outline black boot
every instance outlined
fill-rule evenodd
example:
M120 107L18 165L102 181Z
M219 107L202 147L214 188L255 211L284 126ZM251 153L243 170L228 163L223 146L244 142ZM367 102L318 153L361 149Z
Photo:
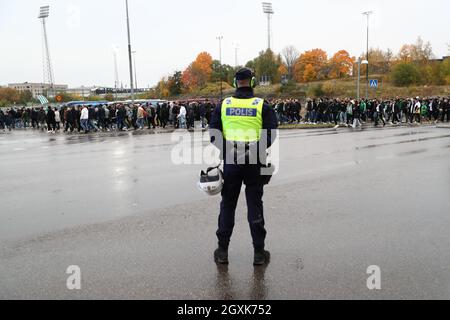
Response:
M219 264L228 264L228 252L227 248L224 248L219 246L214 252L214 261Z
M254 254L254 261L253 265L256 266L264 265L269 263L270 259L270 252L263 249L255 249Z

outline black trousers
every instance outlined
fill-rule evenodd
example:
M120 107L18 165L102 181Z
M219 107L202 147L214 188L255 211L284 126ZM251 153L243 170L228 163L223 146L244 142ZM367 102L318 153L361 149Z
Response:
M445 117L448 119L446 119L448 123L450 120L449 121L450 117L450 109L446 110L443 110L441 117L441 122L444 122L445 121Z
M235 223L235 213L237 204L243 182L246 186L245 192L247 203L248 212L247 216L254 247L256 249L264 249L266 233L264 226L265 224L263 212L263 203L262 199L264 186L261 178L259 165L242 165L226 164L224 167L224 186L222 192L222 201L220 207L220 212L218 224L218 229L216 233L220 247L228 248Z

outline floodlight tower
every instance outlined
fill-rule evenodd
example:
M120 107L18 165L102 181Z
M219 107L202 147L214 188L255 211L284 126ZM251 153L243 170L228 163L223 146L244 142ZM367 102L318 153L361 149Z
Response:
M268 49L271 49L271 24L270 26L271 17L274 13L272 6L272 3L267 2L263 2L263 11L266 15L267 13L268 25Z
M50 55L48 43L48 39L46 29L46 20L49 16L49 6L41 6L40 9L40 13L38 17L42 21L43 39L43 79L44 83L48 83L51 89L53 88L54 80L53 72Z

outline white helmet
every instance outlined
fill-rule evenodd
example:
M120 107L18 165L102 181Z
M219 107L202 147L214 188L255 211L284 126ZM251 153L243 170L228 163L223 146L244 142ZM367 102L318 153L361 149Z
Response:
M199 182L197 183L197 187L208 195L213 196L219 194L222 190L224 182L223 181L223 173L218 166L216 167L212 167L207 169L206 173L201 170Z

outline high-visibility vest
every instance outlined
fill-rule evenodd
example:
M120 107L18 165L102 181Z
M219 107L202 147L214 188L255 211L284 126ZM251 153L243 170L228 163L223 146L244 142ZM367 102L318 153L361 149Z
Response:
M244 142L256 142L260 140L262 127L262 111L264 100L259 98L239 99L231 97L224 100L222 104L221 114L223 133L225 140L229 141Z

